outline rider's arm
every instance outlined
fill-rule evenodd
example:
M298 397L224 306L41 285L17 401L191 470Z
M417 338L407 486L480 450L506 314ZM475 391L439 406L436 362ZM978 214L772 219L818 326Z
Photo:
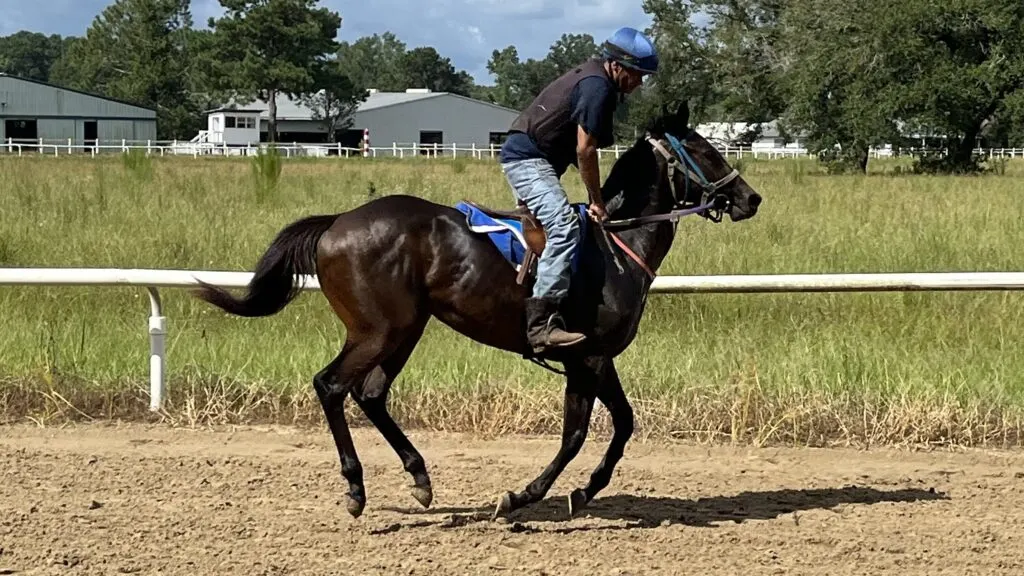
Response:
M591 203L603 206L601 191L598 150L598 144L597 139L594 135L588 134L581 124L577 130L577 145L576 150L580 175L587 191Z
M574 90L571 103L571 118L577 125L577 143L576 147L577 165L591 203L603 207L597 150L599 139L599 135L610 129L611 115L614 108L614 94L610 92L606 80L596 77L590 77L582 79Z

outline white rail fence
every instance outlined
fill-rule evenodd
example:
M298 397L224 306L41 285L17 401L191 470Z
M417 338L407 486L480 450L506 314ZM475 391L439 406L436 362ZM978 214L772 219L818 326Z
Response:
M660 276L653 283L651 292L656 294L671 293L697 294L720 293L845 292L906 291L959 291L1024 290L1024 272L948 272L944 273L886 273L688 276ZM165 394L165 346L167 327L158 288L190 288L199 286L198 280L225 288L244 288L252 278L252 272L204 271L147 269L0 268L0 285L19 286L134 286L146 288L150 297L150 314L148 328L150 343L150 410L157 411L162 407ZM314 276L303 276L295 280L305 291L320 290L319 283Z
M217 157L251 156L268 147L268 143L252 143L245 145L232 145L204 142L176 141L138 141L132 140L104 141L94 144L87 144L71 140L25 140L9 139L0 143L0 152L18 156L32 155L55 156L78 154L91 156L119 154L137 150L149 155L166 156ZM393 143L389 146L371 146L365 150L361 147L346 147L339 144L278 143L272 145L287 157L361 157L365 155L374 158L441 158L468 157L476 159L496 159L500 151L500 145L479 146L475 144L445 144ZM718 142L713 143L726 158L776 159L781 158L816 158L803 147L731 146ZM995 158L1024 158L1024 148L977 148L974 153ZM868 152L871 158L886 158L917 153L918 148L906 148L901 150L873 149ZM620 144L597 151L601 157L611 156L617 159L629 148Z

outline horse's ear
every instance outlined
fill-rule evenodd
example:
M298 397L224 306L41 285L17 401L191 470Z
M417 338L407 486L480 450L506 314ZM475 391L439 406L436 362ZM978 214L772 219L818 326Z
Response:
M674 124L679 127L685 129L689 128L690 112L689 104L687 100L683 99L679 106L674 119Z

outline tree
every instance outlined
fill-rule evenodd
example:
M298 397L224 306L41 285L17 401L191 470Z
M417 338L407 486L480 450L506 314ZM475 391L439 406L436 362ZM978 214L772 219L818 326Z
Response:
M996 114L993 120L984 130L985 146L992 147L1006 147L1019 148L1024 147L1024 90L1019 89L1006 97Z
M66 44L65 40L58 35L47 36L40 33L25 31L20 31L12 35L0 38L0 72L6 73L24 78L47 82L50 78L50 72L55 62L62 56Z
M833 169L843 170L853 168L866 173L870 147L897 141L900 135L891 94L901 89L890 67L884 65L885 37L874 33L877 27L871 9L839 0L804 0L793 3L781 19L773 51L784 54L789 63L775 85L783 85L788 103L782 123L792 130L806 132L808 151L815 153Z
M536 81L537 76L544 78L550 76L546 72L539 74L533 73L534 81L527 80L527 68L536 71L544 65L532 59L525 63L520 62L517 48L511 45L501 50L494 50L490 59L487 64L487 69L495 78L493 97L498 104L514 109L521 110L543 89L543 85Z
M362 89L376 89L389 92L404 91L407 87L405 62L406 46L391 31L380 35L376 34L360 38L353 43L341 42L337 51L337 58L341 71L353 81L354 85Z
M1012 113L1012 103L1024 90L1024 7L1019 0L955 0L939 3L922 0L908 0L897 6L878 5L874 18L881 19L875 33L881 39L900 38L899 42L879 42L886 65L893 71L900 90L893 90L889 96L899 116L912 124L929 128L945 137L947 153L938 159L924 159L922 168L951 172L969 171L977 168L972 154L986 124L994 120L1001 111L1009 117Z
M947 2L912 0L896 3L876 1L852 4L834 0L792 0L784 15L780 43L790 61L785 74L788 104L786 123L809 130L811 147L827 158L866 169L868 147L884 143L899 145L904 138L915 133L936 134L945 149L940 155L918 157L918 168L930 171L956 172L977 170L978 166L972 152L987 126L1014 126L1014 103L1024 84L1024 7L1016 0L958 0Z
M361 38L350 44L346 42L341 43L338 52L338 58L342 71L350 77L356 86L363 89L375 88L381 91L400 92L410 88L427 88L436 92L448 92L468 96L479 93L471 76L466 71L456 70L450 59L442 56L432 47L418 47L410 50L392 33L386 32L381 35L376 34Z
M95 18L84 37L70 43L64 56L52 66L51 80L56 83L157 109L158 137L163 139L191 137L199 127L202 98L195 97L194 82L190 68L192 56L189 41L192 23L188 0L117 0Z
M313 111L312 118L321 122L328 134L329 141L333 143L337 141L337 131L351 127L353 115L361 102L365 100L368 92L356 88L354 84L342 70L338 61L334 60L327 63L318 71L315 83L320 89L317 93L300 96L300 102Z
M780 47L780 20L786 7L798 3L790 0L695 0L694 7L708 15L709 25L701 34L701 41L707 48L708 63L714 92L711 115L722 120L755 123L771 122L785 110L786 102L781 80L788 66L789 56ZM807 34L809 40L815 40Z
M410 88L426 88L436 92L450 92L466 96L471 95L473 80L464 70L457 73L449 58L442 58L438 52L432 47L418 47L404 54L401 63L405 85Z
M488 71L495 76L496 81L491 93L494 102L513 109L523 109L551 82L562 74L597 54L598 50L591 35L579 35L565 34L549 47L549 52L544 59L538 60L532 58L523 62L519 60L518 52L516 46L509 46L501 50L494 50L487 66Z
M588 34L563 34L556 42L551 45L546 59L553 67L556 75L560 75L588 60L598 55L599 51L593 37Z
M210 18L209 26L214 32L215 67L223 86L232 92L239 101L258 97L268 102L268 140L275 143L277 120L276 96L281 93L297 98L315 92L318 72L330 56L338 51L339 44L334 40L342 22L339 14L326 8L315 8L319 0L218 0L227 13L219 19Z

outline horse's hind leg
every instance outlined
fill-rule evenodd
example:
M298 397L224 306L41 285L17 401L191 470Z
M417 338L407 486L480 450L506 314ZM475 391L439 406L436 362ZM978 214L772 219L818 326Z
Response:
M385 349L386 341L378 339L361 339L350 334L340 354L314 377L313 384L321 404L339 454L342 474L349 484L347 510L354 517L360 517L366 502L366 498L362 467L354 446L344 412L345 398L354 388L363 384L369 374L388 353Z
M397 424L387 410L386 403L390 387L406 363L423 333L426 322L425 318L408 331L398 348L367 376L361 389L353 391L353 396L364 413L395 451L401 460L404 468L413 478L412 495L424 508L429 508L433 497L431 481L423 458Z

